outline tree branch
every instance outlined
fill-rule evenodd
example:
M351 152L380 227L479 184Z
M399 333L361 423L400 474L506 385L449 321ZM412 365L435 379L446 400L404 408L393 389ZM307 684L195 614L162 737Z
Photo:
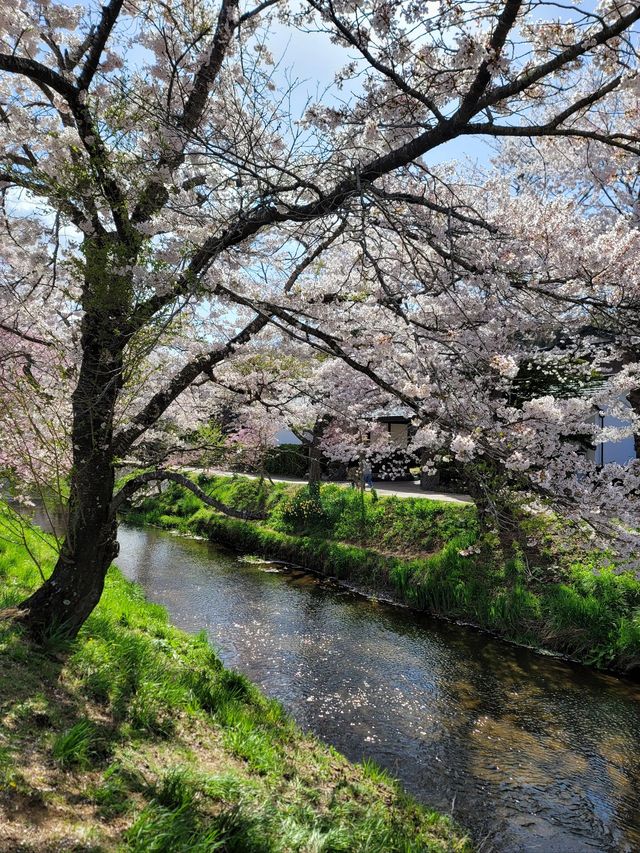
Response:
M124 0L110 0L109 4L102 8L101 20L89 43L89 52L82 71L77 79L79 90L86 90L90 84L97 70L103 50L120 13Z
M239 19L239 23L241 24L251 19L269 7L277 4L281 0L264 0L264 2L261 2L258 6L251 10L244 13Z
M400 391L394 386L378 375L368 365L364 365L356 360L342 347L338 339L319 328L306 323L286 309L274 303L263 300L254 300L243 296L220 284L219 291L229 297L232 301L250 308L267 318L278 317L288 326L304 333L309 343L313 346L312 339L316 339L325 345L323 349L335 355L355 370L369 377L381 388L400 400L411 409L417 412L419 408L414 398Z
M167 386L155 394L143 409L133 419L131 425L114 436L112 451L115 456L121 456L129 450L134 442L152 425L156 422L174 400L193 383L200 374L212 372L214 366L225 360L239 346L245 343L267 325L269 317L258 316L224 346L203 355L186 364L172 379Z
M201 119L210 89L220 70L233 34L238 25L239 20L238 11L239 0L223 0L218 19L215 33L213 39L208 61L201 66L195 76L193 87L178 124L188 133L194 129Z
M44 339L30 335L10 326L9 326L4 323L0 322L0 330L16 336L23 340L40 345L48 347L53 346L53 342L44 340Z
M561 126L567 119L588 108L619 87L623 77L619 75L595 91L572 104L545 123L536 125L514 126L497 125L493 123L469 124L462 133L467 134L485 134L498 137L572 136L592 139L617 148L636 154L640 153L640 138L636 140L633 146L634 138L627 135L607 134L585 128L578 128L574 127L562 128Z
M433 100L410 85L394 70L378 60L354 33L339 19L330 2L328 15L340 34L349 44L358 50L361 55L369 64L397 86L399 90L425 106L438 121L446 121L444 117ZM321 14L325 13L322 4L316 0L306 0L309 4Z
M114 454L119 456L128 451L136 439L163 414L171 403L203 373L212 377L213 368L232 354L237 347L245 343L270 323L270 315L259 314L254 320L228 342L225 346L197 358L185 365L179 373L174 376L167 387L155 394L144 408L133 420L132 425L115 436L113 444ZM342 220L330 235L323 241L297 265L285 283L284 292L289 293L301 275L345 230L346 222Z
M0 71L4 71L25 76L34 82L48 87L64 97L70 104L76 99L77 91L75 87L55 71L32 59L0 53Z
M268 227L288 222L305 222L336 213L354 196L360 196L364 184L371 184L381 177L404 167L443 144L459 136L474 133L492 133L496 135L568 135L552 126L547 129L515 128L497 129L491 124L471 124L470 119L487 107L518 92L567 65L596 46L616 37L640 18L640 4L634 4L633 10L611 25L603 26L557 56L523 74L518 80L482 94L490 77L488 65L476 77L453 118L439 123L385 154L376 157L333 186L318 198L305 204L286 206L266 202L257 206L248 214L241 211L223 232L211 236L194 252L187 270L178 280L170 293L151 297L139 306L132 320L132 332L142 326L157 312L176 299L192 291L213 260L221 253L243 242ZM490 45L495 54L499 54L516 20L521 4L520 0L507 0L491 37ZM623 143L601 138L603 142L623 147ZM581 99L575 109L585 105L587 99ZM586 135L581 131L572 131L571 135Z
M498 229L494 226L484 220L460 212L459 209L453 206L442 205L430 200L424 195L418 195L410 193L398 192L388 192L373 186L369 186L369 191L373 196L382 200L387 201L399 202L405 204L425 207L429 210L488 231L493 234L498 233Z
M573 45L546 62L534 67L510 83L488 90L485 96L477 104L476 113L504 99L520 93L533 84L546 77L583 55L595 47L603 44L619 35L640 19L640 4L634 2L633 10L626 15L620 17L616 23L602 26L598 32L589 34Z
M126 205L124 196L117 182L108 170L109 156L96 124L85 103L80 100L80 90L55 71L31 59L0 53L0 70L25 76L40 87L47 87L63 96L69 105L74 118L79 136L88 154L93 168L106 198L109 203L119 235L126 239L137 237L130 227L126 214ZM111 0L116 7L121 0Z
M572 137L592 140L636 155L640 155L640 137L635 145L627 142L623 142L617 134L609 135L579 128L568 128L556 127L552 124L529 127L498 126L490 124L472 124L463 132L467 135L484 134L496 137Z
M305 256L303 260L298 264L288 278L283 289L284 293L289 293L302 274L313 262L319 258L326 249L330 247L341 234L346 230L347 223L344 218L335 230L311 252Z
M110 516L114 519L118 511L125 501L129 499L145 484L155 481L172 481L188 489L200 499L205 504L226 515L243 520L263 520L267 517L265 512L253 512L246 510L238 510L223 503L208 495L195 483L183 474L165 469L160 469L138 475L128 481L112 499L110 510Z
M234 32L237 28L239 21L238 10L239 0L223 0L207 61L202 64L196 73L192 88L181 115L177 121L177 127L187 135L193 132L201 120L211 88L221 68ZM132 223L139 224L146 221L165 205L169 195L163 183L152 179L145 187L131 216ZM184 155L182 146L181 150L162 155L157 168L168 167L173 170L182 162Z
M466 121L476 112L478 102L491 81L490 64L498 59L504 47L506 40L516 21L519 12L522 6L522 0L507 0L492 34L489 43L490 57L482 61L475 78L467 92L454 116L453 121Z

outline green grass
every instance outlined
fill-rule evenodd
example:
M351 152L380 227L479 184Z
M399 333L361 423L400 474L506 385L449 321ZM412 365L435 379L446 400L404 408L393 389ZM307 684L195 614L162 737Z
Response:
M170 626L164 609L147 602L139 589L113 568L109 572L103 598L78 637L64 653L31 646L15 623L0 619L0 849L30 851L47 849L156 852L205 851L264 851L268 853L331 851L402 853L469 850L469 842L450 820L414 803L397 784L373 764L355 765L312 737L301 733L277 702L267 699L242 675L226 670L203 636L191 637ZM15 604L39 581L24 550L0 540L0 583L6 608ZM45 541L34 539L29 543L47 573L53 557Z
M52 747L52 755L62 768L73 766L84 768L90 767L93 761L97 757L99 750L99 737L96 725L90 720L84 719L77 722L69 729L56 737Z
M173 485L160 496L148 497L129 515L131 519L206 537L244 551L286 560L321 573L356 582L375 594L391 595L415 608L473 624L515 642L557 652L593 666L627 672L640 669L640 581L629 572L617 572L605 553L591 552L559 520L543 515L521 516L522 537L536 543L525 556L517 546L506 556L488 536L480 533L474 507L428 500L384 497L332 485L322 485L319 497L310 494L308 488L282 483L271 484L241 477L200 477L199 484L218 499L244 509L265 509L268 517L263 523L244 522L224 516L206 507L192 494Z

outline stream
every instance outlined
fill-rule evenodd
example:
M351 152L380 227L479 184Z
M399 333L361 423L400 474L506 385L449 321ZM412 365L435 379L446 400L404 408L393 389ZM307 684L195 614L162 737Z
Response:
M393 773L417 799L453 816L471 832L480 851L535 851L539 852L640 851L640 687L634 683L506 644L468 628L456 626L389 605L372 602L308 573L267 562L254 562L211 544L157 530L121 525L118 564L127 577L143 585L150 599L166 606L175 625L193 633L204 629L226 665L238 669L283 704L297 722L356 761L368 756Z

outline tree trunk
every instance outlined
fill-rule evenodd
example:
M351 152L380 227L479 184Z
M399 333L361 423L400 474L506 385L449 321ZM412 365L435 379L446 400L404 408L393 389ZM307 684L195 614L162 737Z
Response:
M24 620L31 634L40 639L55 633L70 637L75 636L100 599L107 570L117 551L117 524L110 511L115 477L112 450L114 410L122 379L122 347L113 330L117 327L113 311L101 311L85 313L82 328L82 362L77 386L72 397L73 421L72 427L73 465L71 473L68 526L58 561L50 578L19 606L25 611Z
M309 490L311 494L319 495L321 478L321 451L315 436L309 446L309 461L308 480Z
M322 437L330 422L330 418L323 416L314 424L308 448L308 458L309 462L308 475L308 484L310 493L319 496L322 471L322 452L320 444Z
M88 464L82 477L73 475L73 496L70 501L68 530L56 565L50 578L19 606L25 611L24 620L31 634L40 639L59 633L69 637L75 636L97 604L101 596L108 567L117 554L117 526L115 520L108 519L109 505L113 490L113 467Z

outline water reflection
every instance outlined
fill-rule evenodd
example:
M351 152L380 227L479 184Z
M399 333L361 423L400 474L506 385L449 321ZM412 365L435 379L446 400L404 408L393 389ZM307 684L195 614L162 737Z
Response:
M284 703L296 719L355 760L368 754L397 775L421 799L453 814L471 829L484 850L578 853L582 851L632 851L640 849L639 793L640 769L640 712L636 685L501 644L475 632L365 601L300 573L275 573L262 565L243 562L207 543L124 526L118 563L127 576L143 584L152 599L167 606L175 623L191 632L205 628L227 664L239 669Z

